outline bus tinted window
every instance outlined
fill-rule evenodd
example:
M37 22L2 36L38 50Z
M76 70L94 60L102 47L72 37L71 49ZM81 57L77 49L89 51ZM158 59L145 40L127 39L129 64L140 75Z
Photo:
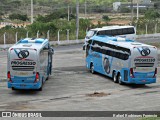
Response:
M124 28L120 29L116 29L108 30L104 30L98 31L97 35L107 35L111 36L120 35L131 34L135 34L134 28Z
M97 41L93 41L93 43L91 47L91 51L92 49L93 51L101 53L107 55L114 57L119 59L126 60L128 59L130 54L130 50L126 48L120 47L118 47L114 45L109 44ZM107 47L109 49L104 49ZM120 52L115 52L117 51L122 51ZM113 50L108 50L111 49Z

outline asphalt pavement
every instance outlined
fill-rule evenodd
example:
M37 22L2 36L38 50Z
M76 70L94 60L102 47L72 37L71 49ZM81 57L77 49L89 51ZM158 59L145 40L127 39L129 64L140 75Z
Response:
M76 44L78 45L60 46L55 47L55 53L53 59L53 72L48 81L46 81L43 87L43 91L25 90L19 90L13 91L7 88L7 85L5 81L0 81L0 111L10 111L14 110L19 111L160 111L160 79L159 68L158 73L157 83L147 85L143 86L144 85L120 85L113 82L111 78L98 74L91 74L85 67L85 53L82 49L82 44ZM0 52L1 57L0 58L1 67L0 76L1 78L6 76L7 52L5 50ZM86 119L92 119L90 118L83 118Z

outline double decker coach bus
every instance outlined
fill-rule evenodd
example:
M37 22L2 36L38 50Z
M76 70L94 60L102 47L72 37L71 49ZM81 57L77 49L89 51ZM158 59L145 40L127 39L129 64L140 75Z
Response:
M112 78L115 83L123 84L124 83L146 84L155 83L156 81L158 55L157 54L157 48L153 46L141 43L135 42L134 41L119 37L98 36L93 36L88 42L86 49L86 66L91 72L92 73L97 72L103 74Z
M115 36L119 36L125 38L134 40L136 37L136 28L133 26L128 26L130 25L126 26L120 26L116 25L118 26L105 26L101 28L90 29L87 33L85 39L85 43L83 47L84 50L87 43L90 38L96 35L102 35L113 36L111 37Z
M35 39L30 38L26 38L21 40L11 47L8 51L8 61L7 68L8 74L7 72L8 82L8 88L12 88L12 90L17 89L35 89L42 90L43 83L46 81L51 73L52 67L52 59L53 49L50 45L48 40L46 39L39 38Z

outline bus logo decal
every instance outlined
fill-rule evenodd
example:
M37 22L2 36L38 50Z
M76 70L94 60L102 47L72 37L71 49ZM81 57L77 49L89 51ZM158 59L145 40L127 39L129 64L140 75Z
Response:
M18 57L22 59L27 58L29 55L29 51L25 50L23 50L18 53Z
M151 52L149 48L147 47L142 47L142 50L140 52L142 56L148 56L150 53Z
M108 58L104 58L103 65L104 63L104 69L107 74L111 73L110 72L110 63Z

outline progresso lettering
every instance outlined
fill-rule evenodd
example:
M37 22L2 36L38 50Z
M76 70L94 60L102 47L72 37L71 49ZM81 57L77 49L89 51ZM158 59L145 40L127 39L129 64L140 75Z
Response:
M36 62L30 61L11 61L11 65L36 65Z
M138 63L141 62L139 63L144 62L153 62L151 63L155 62L155 58L146 58L148 59L144 58L138 58L134 59L134 62Z

